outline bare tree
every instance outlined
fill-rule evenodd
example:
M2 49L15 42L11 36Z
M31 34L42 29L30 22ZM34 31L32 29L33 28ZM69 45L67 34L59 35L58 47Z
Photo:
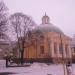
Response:
M0 37L1 39L6 37L5 33L6 29L6 26L8 22L7 15L7 11L8 9L5 5L3 1L1 2L0 3Z
M23 60L24 50L25 48L31 45L30 40L32 36L31 37L31 32L34 27L35 26L36 26L35 22L33 21L31 17L28 16L23 14L24 13L16 13L10 16L10 22L13 26L15 30L17 38L19 50L21 54L21 64L23 64Z

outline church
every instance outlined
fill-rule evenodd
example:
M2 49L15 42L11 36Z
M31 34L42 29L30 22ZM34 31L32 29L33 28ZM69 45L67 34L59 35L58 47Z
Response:
M43 61L47 62L60 63L63 61L61 60L67 61L71 61L72 57L71 46L71 38L66 35L57 27L50 22L50 19L48 15L47 17L46 13L42 18L42 23L38 26L35 28L33 32L38 31L42 33L38 35L37 38L39 37L40 38L35 40L33 37L34 43L34 44L26 48L25 47L24 54L24 59L34 61L36 61L45 62ZM19 53L16 55L19 56ZM34 37L36 37L35 34Z

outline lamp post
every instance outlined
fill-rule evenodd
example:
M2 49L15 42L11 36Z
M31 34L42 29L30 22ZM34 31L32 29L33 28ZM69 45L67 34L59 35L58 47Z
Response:
M67 68L66 63L64 59L63 47L61 34L60 35L60 41L61 45L62 57L62 63L63 65L64 75L68 75L67 72Z
M63 46L62 42L62 38L60 33L60 36L61 45L62 55L62 61L63 63L64 75L72 75L72 62L70 61L65 61L64 56L63 49L62 44Z

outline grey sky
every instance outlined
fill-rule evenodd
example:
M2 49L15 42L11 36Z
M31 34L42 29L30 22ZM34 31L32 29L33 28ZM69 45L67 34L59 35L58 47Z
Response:
M42 17L45 13L45 11L50 18L51 19L51 23L52 23L58 27L66 34L70 36L74 36L72 35L75 34L75 0L4 0L5 3L9 9L9 13L12 13L10 14L17 12L23 12L25 14L32 16L32 17L37 24L41 24L41 19Z

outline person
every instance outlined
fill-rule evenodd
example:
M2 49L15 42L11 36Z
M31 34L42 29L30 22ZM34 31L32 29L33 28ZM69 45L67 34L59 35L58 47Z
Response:
M6 67L8 67L8 56L6 56Z
M72 65L70 61L66 64L67 71L67 75L72 75Z

